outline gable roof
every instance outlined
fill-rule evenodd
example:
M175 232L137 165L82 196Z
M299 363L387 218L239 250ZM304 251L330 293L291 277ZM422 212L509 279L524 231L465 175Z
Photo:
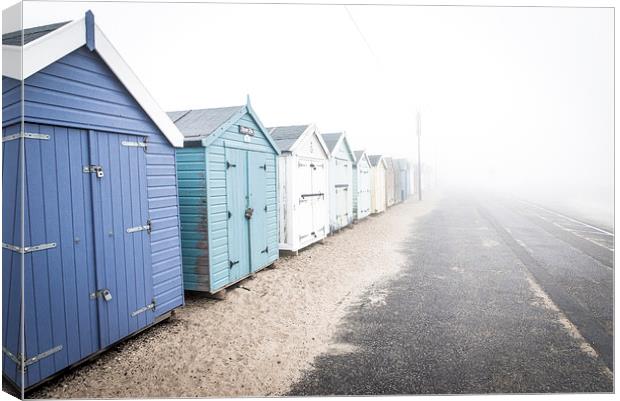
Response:
M282 151L291 151L292 149L299 139L308 129L311 125L295 125L291 126L287 126L273 127L268 128L269 132L274 140Z
M265 128L251 106L249 96L247 97L247 105L226 107L177 111L169 112L168 115L179 129L187 142L192 141L201 141L203 146L208 146L213 142L244 115L249 114L252 118L276 153L280 155L280 149L269 133L269 130Z
M321 147L325 154L326 158L329 158L330 153L324 141L315 124L309 124L305 125L298 125L286 126L272 127L268 129L274 140L282 151L294 152L297 147L301 144L306 136L314 135L317 139Z
M344 133L324 133L326 134L322 134L324 140L328 148L330 153L332 153L340 139L343 134Z
M179 129L183 135L186 141L191 140L199 140L214 133L217 129L223 125L232 117L243 109L245 109L245 105L228 107L189 110L167 112L168 115Z
M344 132L338 133L331 133L321 134L329 150L329 154L332 155L334 151L341 142L345 142L344 143L351 159L354 163L357 160L355 155L350 146Z
M356 158L356 160L355 164L357 165L362 159L366 159L367 160L369 165L371 165L370 159L368 157L365 150L358 150L353 152Z
M373 167L377 167L379 163L382 163L386 168L387 166L385 160L385 158L381 155L368 155L368 157L372 166Z
M159 106L135 74L120 55L95 22L93 13L89 10L83 18L74 21L48 25L24 30L24 44L22 45L21 37L22 31L3 34L2 56L2 72L4 76L22 81L70 53L84 46L98 54L157 127L174 147L183 147L183 136L177 128Z
M63 22L40 26L17 31L3 34L2 37L2 44L5 45L22 46L22 36L23 38L23 43L27 44L69 23L70 21Z

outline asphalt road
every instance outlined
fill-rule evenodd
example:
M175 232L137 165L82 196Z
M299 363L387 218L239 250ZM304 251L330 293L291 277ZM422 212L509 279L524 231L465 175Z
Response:
M313 366L293 388L290 395L332 395L490 393L613 392L613 234L572 217L516 200L451 196L440 201L437 208L412 229L402 248L409 261L400 275L391 281L371 288L362 301L351 307L339 330L337 341L343 345L315 360Z

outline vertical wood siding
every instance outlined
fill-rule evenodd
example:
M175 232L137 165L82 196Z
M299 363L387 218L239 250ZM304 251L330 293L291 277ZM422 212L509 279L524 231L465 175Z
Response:
M75 139L87 136L88 129L111 135L120 134L140 135L135 140L147 139L148 145L145 155L146 170L134 171L146 182L146 198L138 198L151 219L150 254L144 259L152 261L152 276L139 278L140 283L152 285L152 293L157 302L155 317L183 304L183 296L178 205L174 149L96 53L80 48L25 80L25 117L28 131L46 133L52 137L49 141L28 140L27 171L26 245L51 242L58 242L57 248L26 255L26 302L33 302L34 307L26 308L27 313L40 312L37 316L27 315L26 346L31 349L45 350L64 342L64 349L28 368L28 386L89 355L99 349L97 313L92 310L94 303L80 296L95 288L95 275L78 275L95 262L89 258L95 243L88 231L92 229L92 200L85 180L90 176L80 171L88 153L87 142ZM5 327L3 343L18 351L11 331L20 325L13 323L15 305L10 300L18 287L14 269L3 269L3 297L9 301L3 305L3 320ZM10 122L19 120L19 82L3 77L3 118L4 136L18 130L18 125L7 127ZM16 185L3 176L5 225L11 218L5 208L15 207ZM3 144L5 173L16 162L13 147L20 143L16 140ZM141 328L121 319L109 335ZM3 249L3 264L11 267L18 258ZM109 200L114 211L119 209L117 197ZM106 322L111 323L110 311L106 310ZM5 237L11 242L19 243L16 238ZM144 315L135 320L146 323ZM20 227L15 221L9 227ZM120 261L107 259L112 264Z
M157 301L156 315L162 314L183 304L183 294L179 222L174 149L113 73L96 53L82 47L64 57L25 80L25 121L118 133L138 134L146 137L149 144L146 155L148 203L149 213L152 223L151 246L153 270L153 294ZM13 88L5 94L5 80L7 89L15 85L3 76L3 99L15 97ZM3 117L3 122L10 113Z
M207 183L210 256L210 281L211 291L215 291L229 284L229 260L227 214L225 147L235 147L265 154L267 167L266 176L265 200L268 207L266 218L266 241L269 250L262 268L274 262L278 257L278 233L277 172L276 153L265 137L256 123L249 114L245 114L213 143L207 149ZM254 129L256 135L251 139L251 143L244 142L243 137L239 132L240 125Z

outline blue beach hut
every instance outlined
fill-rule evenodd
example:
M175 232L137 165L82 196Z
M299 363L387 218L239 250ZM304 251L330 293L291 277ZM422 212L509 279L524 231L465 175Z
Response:
M251 106L248 98L247 105L230 107L177 111L168 113L185 137L185 147L177 151L177 168L181 214L181 226L184 282L186 290L191 290L215 293L273 263L279 258L278 233L277 158L279 150Z
M174 147L183 145L183 138L178 129L158 106L94 21L94 15L88 11L82 19L3 34L3 231L2 235L3 289L3 375L20 389L29 389L120 341L169 316L171 311L184 304Z

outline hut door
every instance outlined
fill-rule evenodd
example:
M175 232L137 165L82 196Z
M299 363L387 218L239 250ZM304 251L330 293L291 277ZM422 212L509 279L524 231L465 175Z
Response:
M313 197L312 204L312 229L316 234L318 236L325 236L325 225L327 221L327 190L326 185L327 181L326 170L326 162L313 161L315 166L311 171L312 177L311 181L312 183L312 193L317 194L317 196Z
M144 143L143 137L89 131L89 137L91 165L98 169L90 174L92 189L97 291L90 296L98 304L99 318L99 325L102 347L105 347L148 325L153 321L155 303L152 292L152 274L146 174L146 149L139 144Z
M248 152L248 175L249 197L249 207L253 210L251 219L249 219L250 243L250 267L252 272L256 271L265 265L270 251L267 244L267 215L269 207L274 208L273 202L268 207L266 197L266 192L267 184L266 179L268 166L267 163L268 154L257 152Z
M299 226L298 230L300 243L304 244L312 238L313 226L313 204L316 196L315 195L312 184L313 166L310 160L304 159L299 159L297 168L298 170L298 178L296 183L299 187L299 202L296 216Z
M248 221L251 220L245 214L249 213L248 192L248 169L247 165L248 151L226 148L226 186L228 217L229 282L234 282L250 274Z

